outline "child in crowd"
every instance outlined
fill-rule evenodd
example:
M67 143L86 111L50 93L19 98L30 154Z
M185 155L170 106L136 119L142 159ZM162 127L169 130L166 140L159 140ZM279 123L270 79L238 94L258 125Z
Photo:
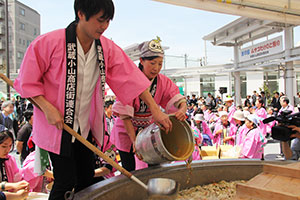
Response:
M228 117L228 113L224 111L219 112L220 122L216 124L215 129L213 135L214 136L213 141L216 146L228 144L230 145L234 145L234 143L232 139L233 136L234 138L235 131L235 127L236 126L229 122Z
M248 129L249 129L245 135L242 141L241 149L241 153L240 157L243 158L250 158L263 159L263 148L267 141L264 136L260 127L259 126L259 121L260 123L258 116L254 115L255 114L251 114L246 117L245 123Z

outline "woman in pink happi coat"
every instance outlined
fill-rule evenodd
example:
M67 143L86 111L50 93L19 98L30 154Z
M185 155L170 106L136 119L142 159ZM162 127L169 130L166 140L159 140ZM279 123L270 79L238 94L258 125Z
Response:
M200 133L202 138L202 143L201 141L200 145L208 146L208 145L212 146L212 142L213 136L210 129L205 121L203 114L196 114L193 121L191 125L194 130Z
M267 141L260 127L259 126L260 121L258 117L259 116L253 115L255 114L251 114L246 117L245 123L248 129L249 129L245 135L241 144L241 151L240 158L249 158L262 159L263 157L264 149L263 149Z
M138 46L141 53L139 67L144 74L152 83L149 89L156 103L164 109L166 113L174 113L177 119L182 121L185 120L185 115L187 108L185 97L180 94L177 86L167 77L159 73L162 67L164 52L160 44L160 39L144 42ZM129 171L135 170L147 167L147 164L134 157L135 148L134 143L136 139L136 135L139 129L146 127L152 123L152 115L149 111L149 109L140 98L135 98L131 104L125 106L122 102L118 101L113 105L113 112L118 116L115 122L115 124L112 130L111 139L112 143L115 144L120 154L122 166Z
M14 157L10 155L9 154L13 148L13 135L10 131L6 130L4 130L0 132L0 178L1 185L2 191L7 197L7 199L26 199L28 195L29 189L29 183L22 179L22 172L18 167ZM5 182L10 183L15 183L13 184L7 184L7 188ZM15 196L13 198L9 195L11 195ZM9 190L9 192L6 191Z
M232 137L234 137L235 131L235 125L229 122L228 115L229 114L225 111L221 111L220 113L219 111L220 121L219 123L216 123L215 128L213 134L213 143L217 145L215 146L224 145L234 145L234 140L232 140Z
M234 112L233 117L234 120L236 125L234 137L231 138L234 140L234 145L239 145L240 147L243 138L246 133L248 130L248 129L245 124L245 117L243 111L238 110Z
M236 108L234 104L234 99L231 97L226 97L224 101L225 101L226 105L228 108L228 118L229 122L234 124L235 123L232 117L233 117L233 115L236 110Z
M274 120L266 124L266 132L267 134L271 134L272 128L272 127L276 125L276 120ZM267 118L272 117L274 117L274 108L272 107L268 107L267 112Z
M259 98L261 99L257 99L255 105L256 105L256 109L254 110L252 114L255 114L262 119L265 119L267 116L267 114L266 110L263 105L264 102L263 99Z

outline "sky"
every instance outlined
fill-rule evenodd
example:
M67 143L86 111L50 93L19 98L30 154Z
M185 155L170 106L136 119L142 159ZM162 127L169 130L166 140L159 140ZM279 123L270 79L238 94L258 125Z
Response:
M113 0L115 7L115 15L113 20L104 34L107 38L111 39L122 48L128 47L133 44L153 39L159 36L162 40L161 44L170 48L166 51L166 55L173 55L180 56L187 54L189 58L199 58L205 56L204 42L202 38L238 18L237 16L223 14L176 6L148 0ZM74 0L18 0L37 11L41 17L41 32L42 34L53 30L66 27L75 18L73 6ZM233 56L233 48L227 47L215 47L207 41L206 50L208 57L208 64L222 64L229 63Z

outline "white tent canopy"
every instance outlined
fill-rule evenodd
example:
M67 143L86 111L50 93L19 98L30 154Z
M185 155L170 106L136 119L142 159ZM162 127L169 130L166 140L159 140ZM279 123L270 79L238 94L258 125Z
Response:
M285 23L296 25L300 25L300 0L239 0L153 0L157 1L171 4L181 6L220 13L235 15L259 19L270 20Z

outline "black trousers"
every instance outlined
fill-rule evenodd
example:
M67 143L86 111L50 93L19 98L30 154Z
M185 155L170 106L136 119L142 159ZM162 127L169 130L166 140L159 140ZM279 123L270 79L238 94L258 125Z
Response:
M54 176L54 184L49 197L50 200L64 200L64 196L67 191L72 191L74 187L76 193L77 192L93 184L94 171L95 163L94 153L78 141L78 140L74 140L76 141L72 144L72 151L71 156L66 157L49 152L50 158L52 163ZM91 142L92 140L92 135L90 131L88 138L88 141Z
M134 171L136 167L134 153L133 154L133 149L131 146L130 152L126 152L119 150L118 149L120 156L123 169L124 167L127 171L131 172L129 171Z

